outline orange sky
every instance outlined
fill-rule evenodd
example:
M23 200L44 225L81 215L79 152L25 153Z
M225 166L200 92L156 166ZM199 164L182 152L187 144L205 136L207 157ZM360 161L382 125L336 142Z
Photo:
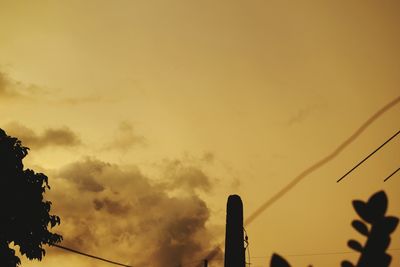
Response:
M91 253L135 266L175 265L195 260L224 237L225 207L228 194L239 193L244 201L245 217L309 166L330 153L378 109L400 95L400 3L396 1L250 1L104 1L2 1L0 6L0 127L20 138L31 150L25 166L47 173L52 187L47 196L53 203L53 212L61 217L61 226L54 229L63 233L66 245ZM389 214L400 216L400 175L395 175L386 184L381 181L400 166L400 138L395 139L340 184L335 181L366 155L399 130L400 104L382 116L335 159L309 176L285 196L259 216L248 228L253 267L266 266L273 251L283 255L349 251L345 244L350 237L362 240L349 225L356 218L350 202L357 198L365 200L374 192L385 189L389 197ZM23 261L23 266L63 267L74 266L112 266L50 248L43 262ZM293 266L340 266L340 260L355 258L352 254L287 257ZM400 230L393 234L391 248L400 248ZM400 251L393 251L394 262L400 262Z

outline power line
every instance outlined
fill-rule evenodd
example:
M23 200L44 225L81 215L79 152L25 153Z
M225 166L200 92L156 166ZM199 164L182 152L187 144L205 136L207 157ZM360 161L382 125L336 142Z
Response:
M295 254L281 254L287 257L295 257L312 256L321 256L330 255L334 255L353 254L358 253L360 252L352 251L348 251L344 252L333 252L317 253L313 253ZM270 256L256 256L251 258L253 258L254 259L267 258ZM399 247L395 249L389 249L386 251L400 251Z
M266 201L247 218L244 223L245 226L249 225L252 222L263 212L277 201L287 193L301 181L306 177L332 160L336 157L347 147L363 133L371 124L385 113L396 105L400 102L400 95L388 103L381 108L370 117L351 135L343 142L332 152L306 169L294 178L292 181ZM207 259L213 259L217 255L217 251L219 251L221 244L219 244L207 255Z
M88 257L103 261L112 264L127 267L134 267L132 266L123 264L113 261L109 260L96 256L81 252L74 249L68 248L60 245L54 244L52 244L50 245L67 251L71 252Z
M343 179L349 174L363 163L374 154L384 146L397 136L400 132L400 130L396 133L377 148L366 157L362 160L350 170L340 178L340 179L336 181L339 182ZM396 173L398 171L397 169ZM394 174L393 172L392 176Z
M385 182L396 173L400 170L400 168L399 168L391 174L386 178L384 179L384 183Z
M270 206L282 197L307 176L316 170L320 168L340 154L344 149L348 146L377 119L387 111L394 106L400 102L400 96L399 96L387 104L379 110L374 114L366 121L348 138L331 153L327 156L318 161L302 172L296 177L288 184L260 206L260 207L247 218L244 223L246 226L256 219L256 218ZM134 267L132 266L123 264L92 255L59 245L51 244L53 246L62 249L81 255L103 261L112 264L127 267ZM217 255L219 250L219 245L214 250L209 253L207 259L211 260ZM398 134L400 133L399 131L387 141L365 159L364 161L374 153L377 151L392 139ZM399 169L386 178L385 181L397 172ZM338 182L346 176L347 174L337 181ZM349 173L358 166L352 169ZM197 262L196 260L191 263ZM358 164L359 166L362 162Z
M384 106L369 118L349 137L332 152L328 155L312 165L308 168L303 171L288 184L269 199L266 201L255 211L245 220L245 226L248 225L253 221L263 212L269 207L282 197L307 176L323 166L327 163L332 160L336 157L348 146L357 138L376 120L391 108L400 102L400 96L399 96Z
M335 255L354 254L358 253L360 252L352 251L343 251L339 252L331 252L311 253L307 253L287 254L281 254L284 255L286 257L298 257L317 256L324 256ZM189 265L196 263L201 263L205 261L200 259L199 260L191 261L192 262L187 262L182 265L183 267ZM251 256L250 259L267 259L271 256ZM400 251L400 248L395 248L393 249L387 249L387 251ZM215 261L218 258L214 258Z

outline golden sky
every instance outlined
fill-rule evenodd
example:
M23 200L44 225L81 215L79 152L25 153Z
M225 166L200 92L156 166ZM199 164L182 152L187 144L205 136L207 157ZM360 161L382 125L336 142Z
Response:
M31 148L25 166L47 173L52 187L46 197L53 202L52 212L61 217L61 225L53 229L64 234L64 245L134 266L175 266L198 259L224 237L225 209L227 197L235 192L243 198L245 218L306 168L330 153L376 111L400 95L400 1L212 1L172 0L122 1L91 0L81 1L16 1L0 0L0 126ZM383 179L400 166L400 138L395 139L338 185L335 181L360 160L399 130L400 105L396 105L377 120L336 158L306 178L247 227L253 267L266 266L273 251L282 255L345 252L348 238L363 240L349 225L356 215L351 205L353 198L367 200L374 191L385 190L389 197L389 214L400 216L400 178L398 174L383 184ZM43 262L22 261L25 267L113 266L55 249L49 249ZM356 254L287 257L293 266L340 266L340 260L355 259ZM392 237L392 249L400 249L400 229ZM394 264L400 262L400 251L392 251ZM219 266L217 262L210 262L210 266Z

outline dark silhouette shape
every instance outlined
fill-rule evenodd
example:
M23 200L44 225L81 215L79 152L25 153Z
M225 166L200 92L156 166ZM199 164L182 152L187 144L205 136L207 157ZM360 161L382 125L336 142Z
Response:
M21 142L16 138L9 136L0 128L0 266L5 267L14 267L20 264L20 259L15 255L15 251L8 246L12 243L19 246L21 254L31 260L36 259L41 260L45 254L43 244L51 245L62 241L62 236L48 231L48 226L53 227L60 223L60 217L49 214L52 203L43 199L43 195L47 189L50 189L47 176L41 173L36 173L32 170L24 168L22 161L24 157L28 154L28 148L22 146Z
M361 253L357 266L348 261L343 261L341 264L342 267L388 267L391 261L391 256L385 253L390 243L390 235L397 227L399 220L398 218L391 216L384 216L387 210L388 200L386 195L383 191L379 191L370 197L368 201L364 202L360 200L354 200L353 203L354 208L363 221L359 220L353 220L352 225L358 232L368 238L364 246L362 246L357 240L348 240L348 246L354 250ZM271 267L290 267L291 265L282 257L277 254L273 254L270 264ZM365 223L372 225L369 228Z
M352 249L361 253L361 255L356 266L359 267L373 267L377 266L382 267L388 267L391 261L391 256L385 253L390 243L390 235L397 227L399 220L398 218L391 216L385 216L387 209L388 200L386 194L382 191L380 191L371 196L367 202L365 202L358 200L353 201L353 207L362 220L353 220L352 225L358 232L368 238L364 246L362 246L357 240L348 240L348 246ZM344 267L355 267L350 261L343 261L341 265ZM370 224L369 228L366 223Z
M228 199L227 205L226 228L225 250L224 267L245 267L245 256L244 239L243 216L243 205L240 196L236 195L231 195Z
M335 158L346 148L353 142L375 121L385 113L392 108L398 104L400 104L400 95L380 109L374 114L370 117L350 136L343 142L333 151L329 154L321 159L317 162L313 164L295 177L292 181L267 200L248 217L245 221L245 226L247 226L251 223L262 213L268 208L285 195L299 183L304 179L310 174L314 172Z
M270 266L273 267L291 267L291 265L283 258L279 255L274 253L271 259Z

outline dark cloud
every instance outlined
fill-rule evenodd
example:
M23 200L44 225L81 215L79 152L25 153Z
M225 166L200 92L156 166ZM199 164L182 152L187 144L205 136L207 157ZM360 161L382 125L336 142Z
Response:
M136 266L149 265L157 267L166 266L177 266L204 256L211 249L213 236L206 226L210 212L205 202L193 191L187 191L188 184L196 188L204 188L204 180L210 188L209 179L203 172L192 167L185 168L182 162L178 168L173 167L174 171L167 174L169 185L158 183L148 178L135 167L126 168L94 159L88 158L65 166L51 182L52 188L49 193L49 198L53 200L54 213L60 215L62 222L58 230L63 234L65 240L62 244L83 251L95 251L104 257L131 260L128 264ZM187 194L173 194L177 191L186 191ZM189 178L189 182L183 181L186 174Z
M116 150L120 151L125 152L129 151L132 148L138 145L145 145L146 141L144 137L140 135L139 135L135 132L133 127L130 123L126 122L121 122L116 132L114 139L109 143L104 146L104 150Z
M98 176L107 168L108 164L100 161L96 161L88 159L83 162L78 162L73 165L70 165L63 168L60 175L62 177L66 177L75 184L82 193L88 192L100 192L104 190L104 186L97 181Z
M5 128L9 134L16 137L22 141L23 145L33 149L39 149L47 147L55 147L53 146L66 147L77 146L81 144L79 137L72 131L68 127L54 128L49 128L45 130L42 134L38 134L33 130L18 123L14 122L5 126Z
M101 199L94 199L93 201L94 207L96 210L100 210L104 209L105 210L109 213L113 215L126 215L129 211L130 209L130 205L124 205L122 204L118 201L110 200L109 198L105 197Z

